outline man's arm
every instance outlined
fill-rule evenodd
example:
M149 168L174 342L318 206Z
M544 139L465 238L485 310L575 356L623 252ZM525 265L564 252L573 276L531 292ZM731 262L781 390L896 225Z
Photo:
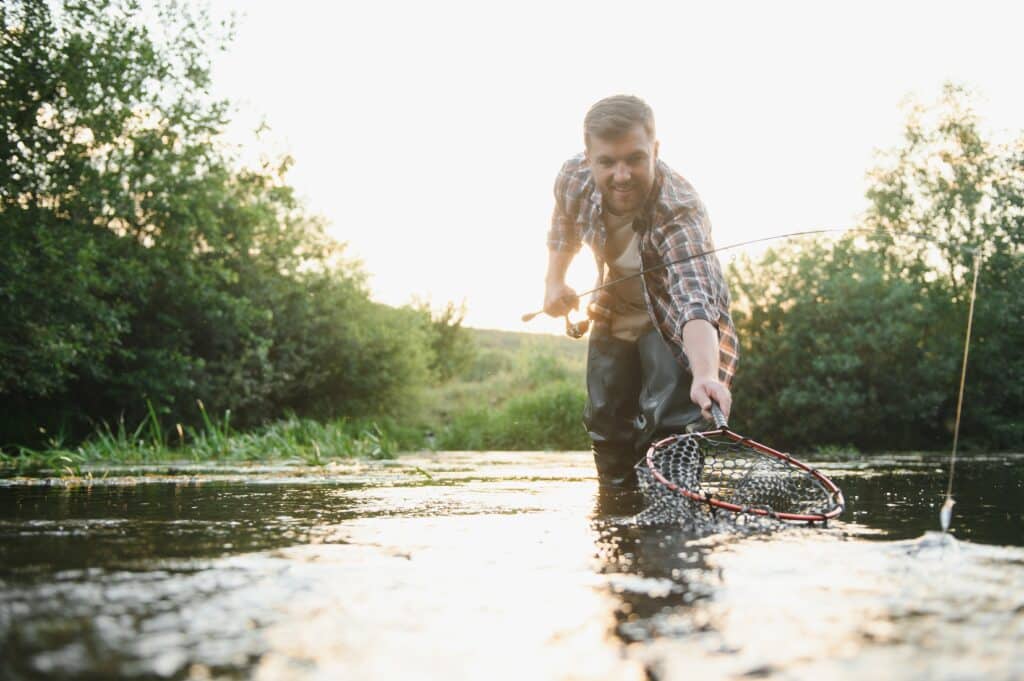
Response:
M654 234L663 238L654 244L665 260L680 261L678 265L667 268L661 276L672 300L668 318L680 331L672 340L677 343L681 341L693 379L690 396L692 401L700 406L705 416L710 417L710 406L712 398L717 403L727 418L731 409L731 394L727 384L722 382L722 374L723 349L720 345L719 324L723 319L720 306L728 299L728 293L717 257L706 253L713 249L706 212L702 204L698 202L680 211L665 229Z
M548 268L545 283L544 311L554 317L566 315L572 309L578 309L579 300L575 290L565 283L565 277L568 267L574 256L574 252L555 250L549 250Z
M718 404L727 419L731 409L731 392L719 379L719 347L718 332L714 325L703 319L692 319L683 325L683 334L684 350L687 356L693 378L691 386L690 397L693 402L700 406L705 417L711 418L710 407L712 398Z
M547 274L545 280L544 311L554 317L563 316L573 309L578 309L579 301L576 291L565 283L565 278L569 265L581 246L580 228L573 216L579 212L571 206L570 189L579 183L573 179L582 162L582 155L564 163L555 181L554 190L554 207L547 242L549 254Z

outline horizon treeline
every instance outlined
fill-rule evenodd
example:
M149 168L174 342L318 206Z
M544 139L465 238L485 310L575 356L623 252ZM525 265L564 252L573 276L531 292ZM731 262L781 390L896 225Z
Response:
M287 181L288 157L242 168L223 141L230 103L210 98L210 53L223 45L204 16L167 4L155 36L133 1L102 0L53 4L40 0L15 0L0 7L0 215L4 244L0 252L0 447L44 442L58 435L74 440L114 422L156 421L167 428L200 423L205 414L230 414L232 424L243 429L287 417L414 420L423 390L446 382L489 380L461 323L465 311L450 303L434 313L424 304L395 308L371 302L362 268L325 234L323 221L305 211ZM995 143L984 136L966 91L948 85L937 103L911 111L904 142L871 171L864 230L835 239L797 239L730 266L728 273L742 350L732 423L739 431L784 448L943 449L950 443L975 253L982 256L961 437L970 446L1013 450L1024 445L1024 271L1024 141ZM511 429L549 412L559 418L542 432L582 428L561 375L558 388L537 384L537 398L505 420ZM497 419L486 441L516 448ZM460 422L466 441L474 441L473 418Z

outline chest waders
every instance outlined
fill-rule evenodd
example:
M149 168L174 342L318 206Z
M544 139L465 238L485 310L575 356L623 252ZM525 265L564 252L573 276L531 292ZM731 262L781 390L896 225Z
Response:
M611 335L611 323L597 322L589 337L587 365L587 401L584 413L584 424L590 438L600 485L604 488L631 489L637 486L635 465L653 441L671 434L685 432L687 426L700 420L702 410L688 398L693 376L677 360L670 347L653 325L634 342ZM645 278L641 276L645 305L649 299Z

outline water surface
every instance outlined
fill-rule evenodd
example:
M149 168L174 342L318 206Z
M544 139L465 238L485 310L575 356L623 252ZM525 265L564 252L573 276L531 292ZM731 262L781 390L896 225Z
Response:
M935 533L947 475L944 460L909 455L821 465L843 489L849 505L841 520L824 529L793 528L769 534L697 536L677 527L638 527L628 521L640 504L633 495L598 495L589 456L579 453L446 453L324 467L191 468L93 471L93 481L0 480L0 678L231 678L646 679L739 678L1024 679L1024 457L1009 455L962 459L958 467L953 536Z

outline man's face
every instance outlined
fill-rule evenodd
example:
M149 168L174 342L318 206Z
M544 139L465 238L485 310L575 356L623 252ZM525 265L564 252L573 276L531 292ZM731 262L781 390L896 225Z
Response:
M658 142L650 138L642 125L638 124L621 136L611 140L591 137L586 157L598 188L601 192L605 209L617 215L629 214L639 209L650 192L654 182L658 147Z

